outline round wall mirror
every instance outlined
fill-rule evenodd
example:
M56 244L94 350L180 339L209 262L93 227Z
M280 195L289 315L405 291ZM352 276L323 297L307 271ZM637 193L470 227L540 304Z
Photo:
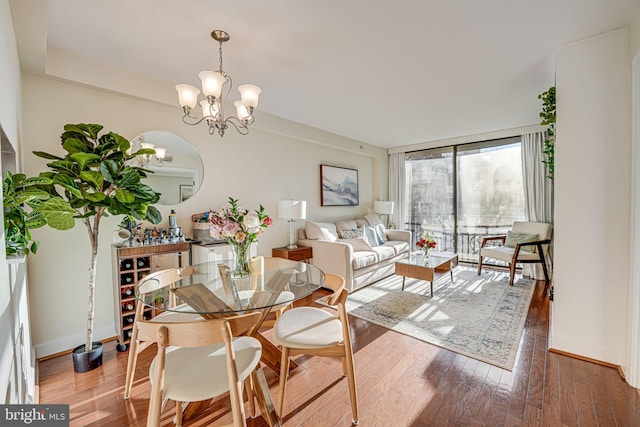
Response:
M168 131L154 130L145 132L130 140L134 151L142 146L156 149L156 156L139 156L143 167L154 172L147 177L144 182L161 195L158 204L163 205L173 205L181 203L196 194L201 185L203 177L203 165L199 154L193 145L183 138Z

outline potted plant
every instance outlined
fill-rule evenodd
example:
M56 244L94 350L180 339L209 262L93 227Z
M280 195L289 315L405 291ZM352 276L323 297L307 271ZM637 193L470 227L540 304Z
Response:
M48 226L60 230L72 229L77 222L83 223L89 236L91 251L88 282L88 297L89 301L85 343L73 349L74 368L76 372L85 372L101 365L102 357L102 343L93 341L96 272L98 249L98 237L102 218L111 215L122 215L156 224L161 221L161 214L152 204L158 201L160 194L141 182L149 171L133 165L131 160L137 156L156 153L153 149L144 148L130 154L130 141L112 131L98 136L104 126L97 124L66 124L61 137L62 147L66 153L61 156L38 151L33 152L36 156L51 160L47 165L50 170L40 173L40 177L51 180L51 184L39 186L51 196L35 209L41 212Z
M46 222L42 213L34 210L28 211L24 208L28 206L32 208L41 206L43 201L49 199L49 194L45 191L35 188L35 186L51 184L51 179L39 177L28 178L23 174L12 174L8 171L3 182L3 204L5 239L5 248L7 257L17 257L31 253L36 253L39 244L38 240L33 240L31 235L30 230L44 226Z

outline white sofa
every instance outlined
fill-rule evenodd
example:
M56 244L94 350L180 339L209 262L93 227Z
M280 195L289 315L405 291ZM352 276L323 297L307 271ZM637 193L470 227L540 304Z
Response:
M345 278L347 288L350 292L370 284L384 277L394 274L396 261L410 256L411 231L386 229L379 222L377 215L367 215L367 219L361 218L350 220L343 220L332 223L307 221L304 228L298 230L298 245L313 247L313 256L311 263L326 272L339 275ZM366 235L362 237L351 235L353 230L360 230ZM372 237L373 231L377 231L377 238Z

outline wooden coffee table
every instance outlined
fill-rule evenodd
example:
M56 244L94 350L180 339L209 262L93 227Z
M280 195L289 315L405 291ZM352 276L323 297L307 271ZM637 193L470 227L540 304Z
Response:
M403 276L402 290L404 290L405 280L408 277L431 282L430 283L431 297L433 297L433 281L440 277L448 272L450 273L452 282L453 282L453 268L458 265L458 255L453 253L431 251L428 261L424 263L424 257L422 251L411 253L410 259L404 259L395 263L395 274Z

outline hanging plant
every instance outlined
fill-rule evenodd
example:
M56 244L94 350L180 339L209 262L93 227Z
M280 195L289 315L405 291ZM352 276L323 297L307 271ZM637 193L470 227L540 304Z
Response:
M540 112L541 124L547 126L547 129L544 144L544 151L545 159L541 161L546 165L549 179L553 179L554 173L554 157L555 135L556 111L556 89L554 85L540 95L537 98L542 100L542 111Z

